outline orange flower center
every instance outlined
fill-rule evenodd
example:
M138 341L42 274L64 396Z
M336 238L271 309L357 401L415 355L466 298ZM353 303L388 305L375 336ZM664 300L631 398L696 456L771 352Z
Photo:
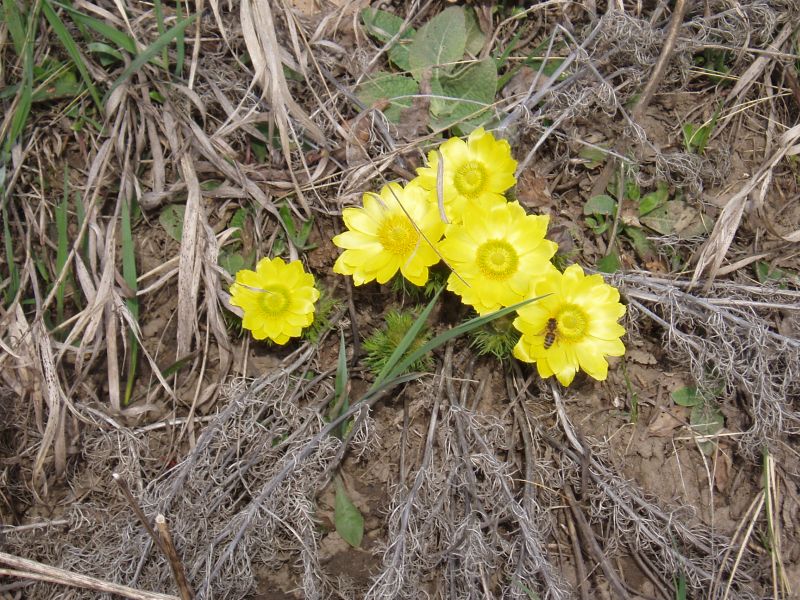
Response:
M557 317L558 325L558 332L561 337L574 341L583 337L586 333L588 325L588 319L583 310L573 305L566 305L560 311Z
M276 317L282 314L288 308L290 301L290 296L288 290L282 286L276 285L268 289L264 289L260 296L260 303L261 309L265 312L268 317Z
M518 254L511 244L503 240L490 240L480 245L477 250L476 257L477 266L483 276L489 279L497 281L504 281L516 273L519 262Z
M385 218L379 227L377 235L379 241L385 250L390 253L398 256L405 257L409 256L415 249L419 240L419 234L407 217L404 215L393 215Z
M455 187L460 194L469 198L475 198L483 191L487 179L485 166L480 162L476 161L467 161L456 170L453 181Z

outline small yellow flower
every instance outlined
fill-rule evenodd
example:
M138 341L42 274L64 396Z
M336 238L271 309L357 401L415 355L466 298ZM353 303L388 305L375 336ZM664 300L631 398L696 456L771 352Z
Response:
M602 381L607 378L608 366L604 356L622 356L626 349L620 338L626 331L617 321L625 314L625 306L619 302L620 296L617 289L605 283L601 275L586 276L579 265L571 265L561 274L556 270L535 284L531 291L531 296L546 296L521 308L513 324L522 334L513 354L522 361L536 363L539 375L544 378L555 375L562 385L567 386L572 382L579 368L595 379Z
M439 149L443 159L443 197L446 215L451 223L460 223L463 215L471 205L480 206L493 206L505 202L504 192L515 184L516 180L514 175L517 163L512 157L509 143L505 140L496 140L493 135L479 127L470 134L467 141L454 137L444 142ZM413 181L436 194L439 164L439 152L431 151L428 155L428 166L417 169L418 177Z
M356 286L375 280L382 284L386 282L399 270L406 279L419 287L428 281L428 267L437 263L440 259L433 246L442 236L445 227L439 217L435 204L428 199L428 193L420 187L410 185L404 188L395 182L383 187L380 194L366 193L363 197L363 208L346 208L343 212L343 219L348 230L334 237L332 243L345 250L334 263L334 272L345 275L352 275Z
M268 338L278 344L284 344L291 338L300 336L303 328L313 323L315 308L314 304L320 295L314 284L314 277L305 271L300 261L293 261L287 264L280 258L263 258L258 263L255 271L245 269L236 272L235 283L230 287L232 305L240 307L244 313L242 325L245 329L251 330L253 337L258 340Z
M472 208L463 215L463 223L450 225L439 247L443 257L454 272L449 276L447 289L461 296L463 302L474 307L479 314L484 314L521 301L527 297L532 281L555 269L549 261L558 248L555 243L544 238L549 220L548 216L527 215L518 202L500 204L490 208Z

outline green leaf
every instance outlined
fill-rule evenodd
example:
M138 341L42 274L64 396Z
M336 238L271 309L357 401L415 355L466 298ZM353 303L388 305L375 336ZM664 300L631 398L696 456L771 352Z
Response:
M92 42L87 45L88 51L94 54L98 54L100 62L104 66L108 66L117 62L123 62L123 56L120 51L108 44L101 42Z
M340 480L337 479L336 484L335 506L334 511L334 521L336 530L343 539L349 544L354 547L360 547L363 538L364 530L364 520L362 515L358 509L348 497Z
M702 403L703 399L702 395L698 392L697 388L692 386L685 386L687 387L680 388L672 392L671 396L674 402L678 405L688 407L692 407Z
M229 273L235 276L236 273L246 267L246 262L241 252L224 250L220 252L218 260L219 265Z
M51 27L58 37L67 53L80 74L92 97L99 110L103 109L100 96L94 84L94 79L90 74L80 51L75 41L58 15L51 4L51 0L43 0L42 6L42 10Z
M380 72L359 86L356 92L358 99L368 107L380 102L388 101L388 105L381 110L391 123L399 123L402 110L411 107L413 102L412 96L419 92L419 85L413 78L402 75Z
M106 39L129 53L135 55L136 53L136 45L133 38L102 21L87 15L65 4L57 2L52 2L52 4L66 11L76 23L89 27Z
M383 43L390 41L401 30L404 19L392 13L379 9L369 7L362 10L360 14L363 23L368 33ZM412 37L413 33L413 28L404 33L403 37Z
M657 255L654 247L641 228L633 226L624 226L621 231L630 241L637 255L641 259L646 261L654 259Z
M411 72L415 79L419 80L424 70L436 67L451 66L463 58L466 42L466 29L464 11L460 6L454 6L446 9L434 17L418 31L409 47L409 64Z
M10 33L14 47L17 56L21 56L23 52L25 41L25 31L23 25L23 16L15 0L3 0L3 20L6 24Z
M55 79L51 79L46 86L37 88L32 97L32 102L44 102L64 98L76 98L84 89L81 83L79 83L74 73L70 70L65 70L58 75Z
M644 216L650 213L667 201L668 195L668 186L666 182L660 181L659 180L656 191L648 193L641 198L638 208L640 216Z
M125 82L145 64L159 54L159 52L173 41L177 36L182 34L186 27L193 23L198 15L194 14L180 21L170 29L160 36L149 46L140 53L123 72L111 86L106 95L106 99L109 98L115 89Z
M340 340L339 353L335 378L335 384L333 404L329 413L329 419L334 420L349 409L349 400L347 387L348 379L348 372L345 340L344 333L340 331ZM345 437L345 432L348 427L348 421L343 421L331 434L341 439Z
M123 199L121 213L121 246L123 278L130 290L134 293L133 297L126 298L125 302L134 320L138 322L139 316L139 301L135 294L138 289L135 255L135 247L132 234L132 215L134 208L127 199ZM131 401L138 368L139 343L133 329L129 329L128 337L129 349L125 392L123 403L127 406Z
M382 42L387 43L401 30L404 20L396 15L379 9L365 8L361 13L362 21L369 34ZM411 27L407 27L392 46L388 50L389 60L399 68L405 71L410 70L408 42L416 35L416 30Z
M168 234L177 242L181 242L182 238L182 231L185 212L185 205L170 204L163 208L159 216L159 222Z
M473 8L468 8L465 12L465 24L466 38L465 49L470 55L477 56L481 51L485 43L485 35L480 28Z
M494 59L488 58L470 65L455 76L450 77L442 74L431 81L431 87L434 97L431 101L431 127L435 130L445 129L457 123L465 133L483 124L492 115L486 109L493 104L497 87L497 72Z
M420 315L414 325L409 330L388 362L386 367L373 384L367 394L376 393L382 388L391 386L394 379L402 377L406 369L428 353L454 338L464 334L504 316L510 314L532 302L539 300L542 296L528 299L521 302L485 315L476 317L438 335L422 346L412 352L405 354L410 345L417 336L424 325L442 290L439 290Z
M591 197L584 206L583 211L585 215L614 215L616 207L616 200L610 196L605 194Z
M616 252L612 252L612 253L604 257L597 261L597 269L601 272L609 274L617 272L621 268L620 260Z
M717 406L712 402L704 402L693 406L690 416L690 422L693 431L699 435L706 436L711 436L717 434L724 426L724 417ZM705 454L709 454L709 450L713 450L713 446L708 441L704 441L705 447L701 446Z
M595 168L604 162L608 154L608 152L600 148L584 146L579 153L579 158L583 159L586 163L585 166L589 169Z

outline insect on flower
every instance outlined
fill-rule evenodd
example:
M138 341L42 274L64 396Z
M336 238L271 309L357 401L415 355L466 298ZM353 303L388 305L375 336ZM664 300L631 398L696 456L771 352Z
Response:
M544 339L543 348L546 350L550 348L555 342L557 333L558 322L556 318L550 317L547 322L547 325L544 331Z

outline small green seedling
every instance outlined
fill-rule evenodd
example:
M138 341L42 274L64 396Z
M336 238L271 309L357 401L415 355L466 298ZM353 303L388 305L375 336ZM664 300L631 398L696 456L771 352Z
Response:
M358 508L354 504L347 495L340 477L336 476L336 489L334 513L334 521L337 533L349 544L354 547L360 547L363 539L364 529L364 519Z
M724 418L713 396L702 392L692 385L673 391L671 396L675 404L691 408L690 423L692 430L699 436L712 436L720 432L724 426ZM709 455L713 453L715 446L715 442L708 440L704 440L697 443L704 454Z
M716 125L721 109L721 105L715 112L710 120L700 125L689 123L684 124L682 129L684 140L684 146L688 153L704 154L705 150L711 135Z
M485 37L478 25L473 8L451 6L432 18L417 31L410 27L403 29L403 19L380 9L366 8L361 13L362 21L368 33L382 43L392 43L388 50L389 62L400 69L402 73L379 72L371 76L357 88L356 95L363 104L380 108L389 121L399 123L404 109L409 109L424 84L430 86L431 94L428 110L428 124L435 131L457 126L464 133L486 123L493 115L488 109L493 104L498 85L497 64L493 58L475 59L485 43Z
M377 375L383 371L393 354L416 321L416 315L410 311L390 310L385 317L385 327L374 331L364 342L363 347L366 352L365 363L371 371ZM427 327L423 327L416 336L405 351L404 356L412 354L427 343L430 339L430 334ZM404 372L415 371L428 371L432 366L432 359L429 354L420 358L408 366Z
M470 332L471 346L476 349L479 355L491 355L501 361L511 358L513 350L520 338L520 332L513 327L514 316L505 316L490 322Z
M303 221L299 226L296 224L290 208L286 203L279 207L279 213L289 239L298 251L303 252L312 250L317 247L316 244L309 244L308 241L314 222L313 217L307 221Z

